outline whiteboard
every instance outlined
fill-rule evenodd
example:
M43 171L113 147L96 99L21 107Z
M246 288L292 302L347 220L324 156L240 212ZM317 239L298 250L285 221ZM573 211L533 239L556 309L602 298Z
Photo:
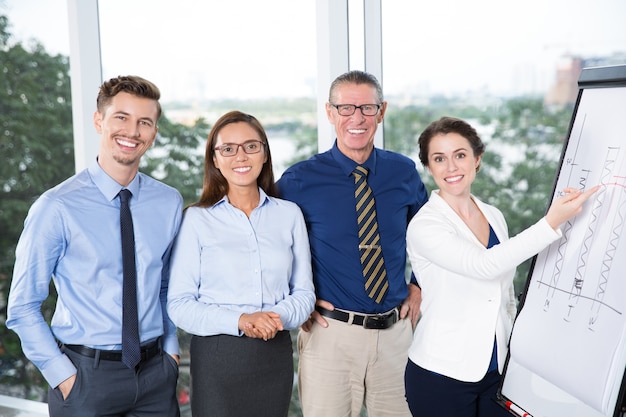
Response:
M626 366L626 128L626 66L584 70L579 81L579 95L554 187L553 198L557 198L565 187L585 189L601 183L601 188L586 204L582 213L561 227L563 237L538 254L534 260L527 284L523 302L512 332L509 355L499 395L534 417L617 417L623 395L623 382ZM611 75L609 84L604 83L601 75ZM580 81L585 77L595 80L586 84ZM621 81L615 79L616 72L623 75Z

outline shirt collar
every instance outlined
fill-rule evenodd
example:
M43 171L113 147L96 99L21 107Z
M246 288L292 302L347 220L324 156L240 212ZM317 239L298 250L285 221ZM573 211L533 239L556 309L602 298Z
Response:
M260 194L259 205L256 207L260 207L270 202L271 201L269 197L260 186L258 189ZM219 201L214 204L216 205L221 204L229 201L227 195L224 195Z
M128 189L136 199L139 195L140 183L140 175L137 174L128 186L124 187L122 186L107 174L98 163L97 158L88 166L88 171L92 180L96 186L109 202L115 200L120 190L124 188Z
M355 168L359 165L363 166L367 168L370 174L376 174L377 148L374 148L368 159L362 164L358 164L353 160L349 158L341 152L338 148L337 144L337 140L335 140L334 144L330 151L333 158L339 165L341 169L346 176L351 176Z
M267 203L269 203L270 200L269 197L264 191L261 187L259 187L260 199L259 207Z

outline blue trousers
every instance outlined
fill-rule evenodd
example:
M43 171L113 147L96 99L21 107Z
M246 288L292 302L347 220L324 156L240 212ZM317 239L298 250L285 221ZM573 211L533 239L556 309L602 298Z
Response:
M169 354L162 352L140 364L134 369L129 369L120 361L110 361L87 357L65 348L65 353L78 369L75 385L65 401L59 389L49 388L48 404L50 417L143 417L147 416L180 417L180 412L176 396L176 386L178 375L178 366Z
M488 372L482 380L477 382L464 382L438 374L422 368L409 360L405 372L405 384L406 396L410 411L414 417L510 417L509 413L496 402L496 395L501 379L500 374L496 371Z

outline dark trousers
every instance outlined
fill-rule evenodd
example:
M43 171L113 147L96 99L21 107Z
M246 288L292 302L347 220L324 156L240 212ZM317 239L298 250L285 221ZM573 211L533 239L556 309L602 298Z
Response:
M234 417L238 416L271 417L287 417L292 391L294 374L292 342L289 332L283 331L277 334L275 338L265 341L258 339L221 335L201 337L193 335L190 347L191 405L193 417Z
M405 372L405 385L407 402L412 415L416 417L510 417L509 413L496 402L496 395L501 379L500 375L497 370L487 373L480 382L463 382L424 369L409 360Z
M65 348L65 352L77 368L77 376L75 384L65 401L59 389L49 389L48 405L50 417L142 417L147 416L180 417L180 412L176 396L176 386L178 375L178 366L170 355L163 352L138 365L136 369L129 369L120 361L110 361L87 357Z

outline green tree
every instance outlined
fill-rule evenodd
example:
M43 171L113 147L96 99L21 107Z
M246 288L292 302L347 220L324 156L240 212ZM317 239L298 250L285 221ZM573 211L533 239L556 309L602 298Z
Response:
M0 149L4 160L0 167L0 175L2 202L0 209L0 226L3 232L0 236L0 244L3 249L2 257L7 256L6 249L11 252L22 227L21 221L30 205L42 190L54 186L73 172L73 147L71 123L72 118L68 66L68 58L59 55L49 56L40 44L34 44L31 52L25 50L21 44L11 46L8 42L11 36L7 31L8 23L6 17L0 15L0 69L2 73L0 80ZM9 254L8 262L3 258L0 274L5 274L12 261Z
M198 200L202 187L204 171L204 153L209 127L204 119L198 119L193 126L189 127L171 122L164 114L159 121L159 132L154 145L142 160L141 171L178 189L183 196L186 205Z
M387 112L385 116L384 129L384 147L389 150L413 157L417 160L418 150L417 142L420 134L431 121L438 117L438 109L413 106L398 108L391 107Z
M318 148L317 127L304 124L300 124L297 126L292 128L290 132L291 137L295 140L296 146L296 150L294 156L287 162L287 166L290 166L299 161L305 160L318 153Z
M33 201L45 190L59 183L73 173L74 160L73 153L71 101L68 58L60 55L52 56L46 53L42 45L34 41L28 51L20 44L11 45L11 35L8 30L9 22L5 16L0 16L0 124L0 152L4 161L0 166L0 230L0 319L3 324L6 319L6 297L13 269L15 247L27 212ZM3 362L7 361L15 367L10 375L0 374L0 382L9 378L11 383L24 387L23 397L32 397L41 393L39 388L43 383L41 377L24 358L16 335L2 326L0 330L0 352ZM49 309L44 308L44 313L49 313Z

